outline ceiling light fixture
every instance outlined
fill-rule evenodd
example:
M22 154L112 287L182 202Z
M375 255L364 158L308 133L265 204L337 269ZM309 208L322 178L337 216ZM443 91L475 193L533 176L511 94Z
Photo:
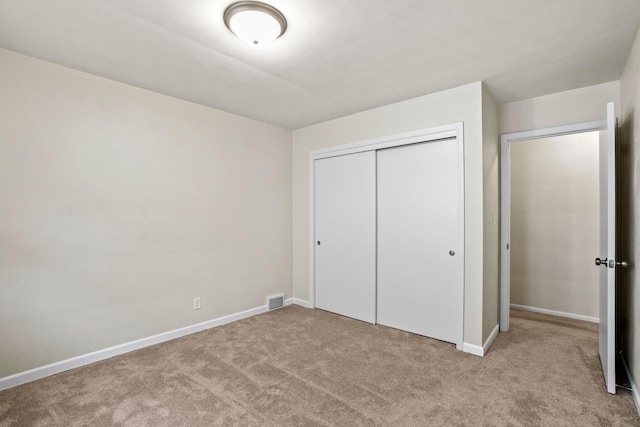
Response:
M273 7L267 4L255 1L241 1L232 4L224 11L224 21L227 27L240 39L250 44L258 46L266 45L274 41L286 31L287 25L286 19L282 13Z

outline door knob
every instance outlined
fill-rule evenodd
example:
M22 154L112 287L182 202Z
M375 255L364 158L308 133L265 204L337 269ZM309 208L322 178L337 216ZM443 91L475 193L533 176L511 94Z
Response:
M626 261L616 261L616 266L620 267L625 268L629 266L629 263Z
M319 241L317 241L317 245L321 245L321 242Z
M595 265L598 266L602 265L606 267L607 265L607 259L601 260L600 258L596 258L595 261Z
M450 256L454 256L455 255L455 251L454 250L450 250L449 253Z

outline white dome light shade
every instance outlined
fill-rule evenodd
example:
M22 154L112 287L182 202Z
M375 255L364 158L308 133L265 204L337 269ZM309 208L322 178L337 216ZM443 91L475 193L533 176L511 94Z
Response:
M262 12L249 10L240 12L234 15L230 20L229 26L232 32L245 42L257 45L264 45L272 42L281 34L281 28L278 22L272 17Z
M286 21L283 15L276 9L264 3L248 1L244 1L233 4L227 8L224 14L224 21L228 28L240 39L250 44L260 46L268 44L272 42L282 35L286 29Z

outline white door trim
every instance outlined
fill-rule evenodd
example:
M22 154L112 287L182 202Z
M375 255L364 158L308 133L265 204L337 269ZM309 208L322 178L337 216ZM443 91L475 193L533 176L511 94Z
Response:
M579 133L594 131L598 131L600 127L600 120L588 122L542 129L505 134L501 136L500 184L501 192L501 243L500 282L501 286L500 297L500 331L505 332L509 330L510 286L510 253L508 247L510 239L510 144L522 141L541 138Z
M315 308L315 225L315 160L324 158L380 149L451 138L456 138L459 166L459 186L458 190L459 210L459 222L458 226L461 231L458 238L457 247L461 248L461 255L464 264L464 140L464 128L463 121L446 125L360 141L312 151L309 155L309 251L309 301L311 306ZM457 349L462 350L464 338L464 270L461 275L459 290L462 318L458 341L456 345Z

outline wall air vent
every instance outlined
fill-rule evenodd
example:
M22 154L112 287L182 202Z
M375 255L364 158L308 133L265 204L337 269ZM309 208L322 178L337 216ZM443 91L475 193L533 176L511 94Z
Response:
M280 295L271 296L267 298L267 304L268 310L272 310L283 307L285 303L285 295L283 294L278 294Z

